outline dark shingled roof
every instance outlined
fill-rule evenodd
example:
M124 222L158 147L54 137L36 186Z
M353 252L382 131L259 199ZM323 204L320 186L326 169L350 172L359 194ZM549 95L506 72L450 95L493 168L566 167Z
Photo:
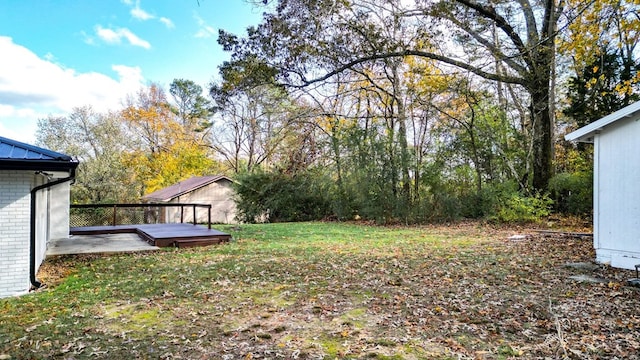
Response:
M78 162L73 160L73 158L67 155L21 142L6 138L0 136L0 169L9 170L46 170L50 171L61 170L69 170L74 169L78 166Z
M231 179L223 175L216 175L214 176L205 176L193 177L170 186L151 193L144 196L142 199L156 201L168 201L172 199L210 184L221 180L232 181Z

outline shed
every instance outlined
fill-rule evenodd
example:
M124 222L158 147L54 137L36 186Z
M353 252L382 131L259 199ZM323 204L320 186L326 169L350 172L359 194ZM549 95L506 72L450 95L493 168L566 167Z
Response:
M170 186L151 193L144 196L143 200L148 202L210 204L212 206L211 211L211 221L214 223L234 223L236 214L236 205L233 199L235 193L232 187L233 181L229 178L223 175L216 175L212 176L203 176L193 177ZM180 208L172 207L167 207L164 211L165 221L170 222L180 222L181 217ZM196 215L196 221L200 223L206 223L208 220L207 213L203 211L199 211ZM193 213L189 211L185 211L183 215L184 222L193 222Z
M640 165L640 103L639 101L566 135L565 140L594 143L594 213L593 217L594 241L597 262L620 268L634 269L636 264L640 264Z
M0 298L25 293L31 288L41 286L35 276L40 265L44 259L48 243L52 240L69 237L69 223L70 183L74 178L78 162L73 160L70 156L2 137L0 137L0 269Z

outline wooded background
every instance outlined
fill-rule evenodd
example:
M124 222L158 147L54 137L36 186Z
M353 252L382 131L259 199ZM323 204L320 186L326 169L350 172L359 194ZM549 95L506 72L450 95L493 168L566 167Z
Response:
M129 96L123 108L99 114L87 105L63 117L50 117L38 121L38 144L76 157L81 161L78 179L72 190L73 203L135 202L143 195L195 175L224 173L236 179L241 220L250 221L267 212L270 222L321 219L371 219L382 223L397 222L409 223L481 218L502 221L530 221L556 212L589 216L592 210L592 148L565 142L563 135L640 99L638 50L640 23L639 0L465 0L445 1L423 0L283 0L254 2L264 12L262 22L239 35L219 30L218 43L231 57L218 68L218 80L209 84L206 92L192 80L175 79L167 91L155 83Z

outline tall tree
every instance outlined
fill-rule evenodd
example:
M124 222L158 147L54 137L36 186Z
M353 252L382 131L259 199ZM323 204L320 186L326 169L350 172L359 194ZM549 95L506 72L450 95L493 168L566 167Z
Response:
M121 120L116 113L98 113L88 106L73 109L68 116L61 117L51 116L39 120L36 134L38 144L71 155L78 159L80 163L75 186L71 188L72 201L76 203L95 203L128 202L137 201L140 187L131 181L133 173L132 169L125 166L124 155L130 148L131 143L129 135L122 125Z
M185 131L189 133L200 133L212 126L210 119L213 114L212 107L210 101L203 96L203 88L191 80L179 79L174 79L170 85L169 91L176 105L175 111Z
M331 80L336 74L361 69L362 65L386 59L413 56L429 58L450 66L449 71L456 69L469 72L486 79L521 86L529 96L529 109L533 140L533 187L544 190L552 174L553 106L553 83L556 39L559 21L565 9L565 0L519 1L489 0L485 1L465 0L446 1L418 0L413 6L399 0L382 0L374 2L363 0L346 1L336 0L280 0L273 13L267 13L258 27L248 29L247 38L241 38L222 31L218 41L233 54L230 64L245 62L250 58L263 67L277 69L279 81L293 87L310 87ZM390 27L401 31L389 32Z
M219 83L211 83L210 94L214 101L217 110L212 133L212 146L216 152L224 158L226 163L234 172L251 171L262 166L270 167L278 163L278 156L285 151L296 149L282 149L283 142L295 132L297 128L296 121L297 107L282 88L267 84L250 86L236 82L238 78L231 72L223 72L223 80Z
M147 88L141 89L136 96L128 98L126 106L121 112L122 119L132 135L135 144L127 154L127 164L134 169L136 180L144 185L143 192L148 193L173 184L194 175L206 175L213 172L217 174L221 169L216 162L210 155L207 148L200 139L190 136L190 131L184 128L180 119L171 111L171 107L162 88L154 83Z
M640 13L637 0L593 0L593 6L571 14L574 19L561 39L559 50L569 60L568 68L576 74L570 77L567 85L569 105L563 112L574 120L577 126L583 126L640 99L640 62L636 48L640 40ZM570 4L577 0L569 0Z
M146 153L156 153L165 150L178 135L182 135L182 127L172 112L171 107L167 99L166 94L163 88L157 84L152 84L145 88L141 88L135 96L129 96L126 101L126 107L121 111L124 122L139 143L139 146L144 148Z
M593 53L592 58L580 72L568 80L567 89L568 106L564 109L563 113L571 118L577 127L584 126L622 108L640 99L640 94L638 94L637 84L631 83L640 69L640 64L634 64L630 67L624 64L625 60L614 53L604 49L598 55Z

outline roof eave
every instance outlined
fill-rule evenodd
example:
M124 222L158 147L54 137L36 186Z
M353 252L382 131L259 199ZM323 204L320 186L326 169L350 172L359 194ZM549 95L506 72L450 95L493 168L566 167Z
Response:
M47 161L62 162L66 162L73 161L72 157L62 153L57 152L47 149L36 146L0 136L0 142L11 146L20 148L28 152L30 151L41 154L50 158L52 158ZM39 160L35 159L23 158L25 159L13 158L16 160Z
M220 179L213 179L211 180L206 182L198 185L199 186L194 186L186 190L181 191L181 192L174 195L174 196L167 200L168 201L176 198L186 194L197 190L209 185L218 181Z
M79 164L77 161L67 161L37 160L24 160L4 159L0 159L0 170L24 170L47 171L70 171L76 169Z
M235 182L232 179L224 175L219 175L205 182L189 188L185 189L178 193L174 194L167 198L162 199L154 196L154 193L158 192L165 189L159 190L146 195L141 198L148 200L153 200L158 201L167 202L184 195L221 180L226 180L230 182Z
M599 133L601 129L599 129L583 134L578 134L577 131L573 132L569 134L565 135L565 140L569 141L573 141L587 143L593 143L594 141L594 136Z
M640 110L640 101L639 101L621 109L585 126L565 135L565 139L568 141L589 142L593 142L593 137L601 131L605 127L621 119L635 116Z
M150 202L169 202L173 198L165 199L153 197L143 196L142 199L143 199Z
M168 200L170 200L188 193L197 190L201 188L220 181L221 180L226 180L232 182L234 181L228 177L224 175L220 175L215 177L215 178L208 181L197 186L192 187L190 190L185 190Z

